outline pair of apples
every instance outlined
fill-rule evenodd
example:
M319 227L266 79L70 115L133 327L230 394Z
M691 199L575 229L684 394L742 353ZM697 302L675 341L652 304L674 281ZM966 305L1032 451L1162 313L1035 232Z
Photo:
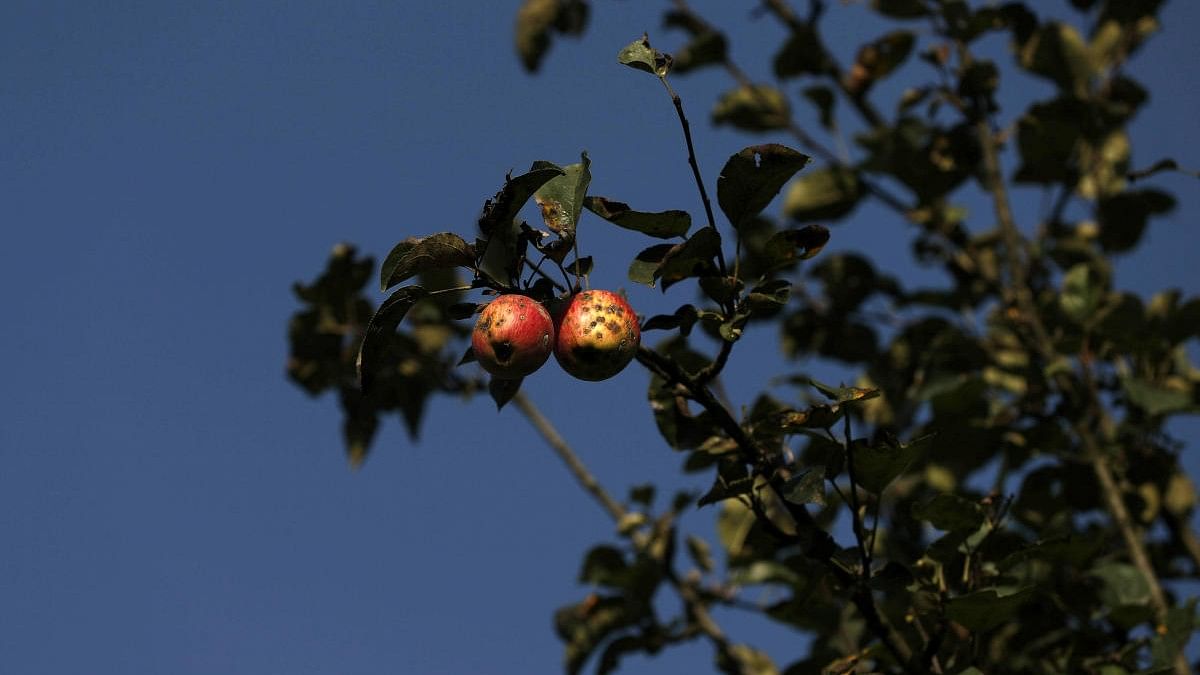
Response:
M637 316L625 298L614 292L603 290L586 290L559 301L553 316L542 303L524 295L508 294L498 296L482 310L472 332L472 346L476 360L496 378L513 379L524 377L539 369L553 352L560 366L569 374L582 380L597 381L608 379L623 370L635 356L640 340L640 328Z

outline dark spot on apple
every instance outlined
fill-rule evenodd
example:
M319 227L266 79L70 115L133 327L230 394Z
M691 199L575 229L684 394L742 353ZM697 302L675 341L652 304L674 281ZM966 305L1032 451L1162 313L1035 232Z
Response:
M492 343L493 350L497 358L497 361L503 364L509 362L514 355L515 351L511 343L507 341Z

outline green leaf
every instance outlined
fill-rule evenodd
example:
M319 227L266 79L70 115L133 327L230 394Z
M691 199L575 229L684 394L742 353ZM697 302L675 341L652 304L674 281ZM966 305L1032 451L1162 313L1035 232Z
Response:
M602 218L623 228L637 231L650 236L665 239L685 236L691 225L691 217L687 212L679 210L671 210L660 212L640 212L632 210L627 204L602 197L588 196L584 202L586 208Z
M628 277L631 281L652 287L656 284L658 268L662 263L668 252L674 249L676 245L668 244L658 244L640 251L631 264L628 271Z
M448 231L420 238L410 238L397 244L388 255L381 267L381 290L385 290L423 272L458 267L474 267L476 256L474 248L459 236Z
M589 159L586 152L582 152L580 163L572 164L562 168L563 174L550 179L535 191L534 198L542 211L543 219L547 227L560 236L573 236L583 208L586 194L591 179ZM534 170L558 168L547 162L534 162Z
M585 557L579 576L579 582L612 587L621 587L624 583L628 569L623 552L618 548L607 545L598 545L589 550Z
M825 384L813 378L808 378L808 382L828 398L836 403L850 403L868 400L878 397L880 393L879 389L848 386L840 386L836 387Z
M1198 408L1190 391L1165 388L1132 376L1122 376L1120 380L1122 388L1130 402L1146 411L1150 415L1154 416L1167 415L1174 413L1196 411Z
M593 258L590 256L584 256L573 261L566 266L566 270L571 274L575 276L586 276L590 274L593 268Z
M419 286L407 286L399 289L381 304L366 326L356 363L360 385L363 392L368 394L375 374L380 368L385 349L400 322L416 302L429 294Z
M664 291L670 286L686 278L714 274L716 270L713 260L720 250L721 240L719 233L714 229L706 227L699 230L683 243L673 246L667 251L655 272L655 277L662 279L662 287Z
M823 506L826 504L825 495L825 468L821 466L816 466L811 468L804 470L788 479L782 487L781 496L789 502L796 504L815 504Z
M703 506L750 493L754 484L754 479L748 472L745 466L738 460L722 462L713 484L709 491L698 500L697 505Z
M764 652L745 644L733 644L726 651L717 650L716 666L720 672L730 675L779 675L778 670L769 656Z
M861 47L857 53L856 60L845 81L846 89L853 95L862 95L876 82L888 76L907 59L915 43L915 37L913 33L901 30L892 32L876 40Z
M522 63L527 71L535 72L549 47L551 39L550 32L559 12L559 0L525 0L518 11L515 29L515 46Z
M627 66L653 74L661 78L666 76L672 66L673 60L671 56L652 48L647 35L645 33L641 38L632 42L621 50L618 54L618 62Z
M805 74L818 75L829 73L834 65L822 44L819 36L813 28L805 23L794 26L788 40L773 59L773 71L780 80Z
M1155 637L1151 644L1151 655L1153 667L1166 667L1172 665L1176 656L1181 653L1186 646L1197 625L1196 609L1197 603L1197 598L1191 597L1181 606L1171 607L1168 612L1164 633Z
M717 180L717 193L719 206L735 229L741 230L765 209L792 176L806 166L810 160L809 156L780 144L766 144L747 147L730 157Z
M752 85L739 87L727 92L720 97L712 113L712 120L715 125L727 124L746 131L768 131L788 128L791 118L790 106L786 97L781 91L769 85Z
M669 330L679 328L681 335L687 336L699 317L696 307L690 304L686 304L678 308L672 315L656 315L646 320L640 327L643 332L650 330Z
M915 518L930 522L935 528L945 531L972 531L978 529L983 522L984 515L979 504L953 494L944 493L936 496L927 503L913 503L912 514Z
M1133 565L1117 562L1108 562L1093 567L1089 574L1102 581L1101 599L1111 610L1124 606L1148 606L1151 600L1151 590L1144 575Z
M727 42L723 34L713 31L698 34L674 54L673 71L680 74L692 71L706 66L720 64L726 62L727 48Z
M1094 314L1102 298L1102 290L1099 286L1099 282L1093 280L1090 266L1085 263L1080 263L1070 268L1064 276L1062 290L1059 296L1059 306L1068 317L1077 323L1083 323Z
M461 320L469 318L481 310L483 305L473 302L463 302L452 304L446 308L446 313L449 318L456 320Z
M996 589L985 589L950 599L945 606L946 617L974 631L986 631L1011 619L1021 606L1033 598L1036 590L1030 586L1002 596Z
M1040 27L1021 47L1019 53L1019 62L1026 70L1054 81L1063 91L1076 94L1086 94L1088 81L1095 71L1088 46L1073 26L1058 22L1049 22Z
M497 410L502 409L518 392L524 378L499 378L494 376L490 378L488 387L489 393L497 406Z
M1134 248L1140 239L1151 216L1170 212L1175 206L1175 200L1168 193L1152 189L1126 191L1100 200L1097 207L1097 216L1100 229L1099 241L1104 250L1110 252L1125 252Z
M773 279L752 288L746 299L749 309L755 312L768 312L778 309L786 304L789 298L792 285L790 281L783 279Z
M784 204L784 214L798 221L810 221L840 218L853 210L865 193L854 171L847 168L829 167L805 174L790 186L786 194Z
M924 454L931 444L933 435L926 435L906 444L902 443L890 444L880 446L863 444L854 448L854 464L858 483L868 491L879 494L897 477L904 473L913 461Z
M787 229L772 234L764 244L762 248L769 269L812 258L820 252L830 239L830 231L822 225L811 224L799 229Z
M818 108L821 126L827 130L832 131L835 127L834 110L837 99L832 88L820 85L806 87L802 93L805 98Z
M562 168L545 161L540 161L535 163L529 172L515 177L507 177L504 185L496 195L485 204L479 223L484 237L491 237L498 227L510 228L513 220L526 203L545 183L554 178L564 176L565 172Z

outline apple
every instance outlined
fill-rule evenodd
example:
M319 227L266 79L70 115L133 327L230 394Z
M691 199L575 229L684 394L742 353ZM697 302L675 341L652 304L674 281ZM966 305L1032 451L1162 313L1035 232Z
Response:
M556 360L567 373L582 380L597 381L611 378L625 368L635 356L640 342L640 327L636 314L623 296L607 290L590 290L580 292L569 299L564 309L556 315L556 337L554 351Z
M472 332L472 346L475 357L482 367L497 378L514 379L526 376L539 369L548 359L554 345L554 325L549 313L541 303L524 295L506 294L497 297L483 309Z

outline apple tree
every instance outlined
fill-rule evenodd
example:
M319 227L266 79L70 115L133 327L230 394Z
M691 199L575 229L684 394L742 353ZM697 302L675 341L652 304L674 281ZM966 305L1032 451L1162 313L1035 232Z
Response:
M678 119L703 213L644 211L589 190L593 168L586 152L574 163L537 162L497 186L480 186L480 214L473 226L404 239L377 265L350 245L340 245L315 281L294 285L302 307L290 320L288 376L308 393L337 392L349 460L364 461L381 418L396 412L414 434L431 398L489 395L501 409L526 415L584 488L613 517L621 537L587 551L580 577L596 589L553 613L568 673L616 671L624 656L697 640L712 643L716 668L727 673L1191 673L1183 651L1196 622L1196 601L1173 591L1173 583L1200 577L1200 543L1191 526L1196 489L1180 465L1181 443L1166 432L1168 418L1200 408L1200 376L1186 349L1200 334L1200 297L1169 288L1147 299L1120 289L1112 257L1133 250L1154 217L1173 208L1173 196L1150 185L1158 172L1181 170L1172 159L1133 168L1128 126L1148 94L1123 66L1157 29L1160 0L1073 0L1077 22L1044 20L1032 2L970 3L960 0L873 0L871 7L895 27L862 43L852 64L840 63L822 41L823 1L798 10L782 0L764 0L758 9L787 30L772 62L774 82L753 82L731 57L731 36L679 0L665 10L664 33L679 45L668 54L644 35L612 50L631 76L659 80ZM582 381L609 378L627 366L645 370L648 402L664 450L684 453L683 471L708 476L709 490L656 503L652 486L640 485L623 501L601 486L520 386L540 368L561 367ZM859 373L849 384L792 376L808 394L788 402L765 392L738 411L719 392L719 382L748 330L774 333L788 362L834 361ZM861 254L822 254L832 230L870 200L911 226L911 251L918 264L947 272L943 287L909 288ZM702 67L726 72L731 88L712 105L711 120L765 138L732 152L716 177L701 174L678 78ZM592 7L586 0L525 0L516 19L516 48L524 67L536 70L556 36L584 31ZM789 664L728 638L710 610L735 605L812 637L808 656ZM669 313L640 317L620 294L590 286L591 270L628 267L628 279L688 300ZM576 228L606 224L644 234L647 245L630 261L596 259L580 248ZM1036 77L1053 85L1052 94L1007 117L995 99L1002 79ZM873 89L908 59L924 60L928 77L884 105ZM1037 223L1018 223L1010 194L1033 186L1049 197ZM991 61L976 51L981 37L1000 34L1012 45L1012 62ZM717 518L718 542L679 534L683 518ZM850 115L865 127L848 150L834 150L840 117ZM972 187L985 193L990 211L969 214L956 201ZM662 617L650 599L659 591L678 596L681 615ZM813 105L822 121L819 134L799 126L792 112ZM765 586L778 591L770 605L748 601L745 590ZM519 215L532 202L542 217L532 224ZM765 211L781 194L782 219Z

